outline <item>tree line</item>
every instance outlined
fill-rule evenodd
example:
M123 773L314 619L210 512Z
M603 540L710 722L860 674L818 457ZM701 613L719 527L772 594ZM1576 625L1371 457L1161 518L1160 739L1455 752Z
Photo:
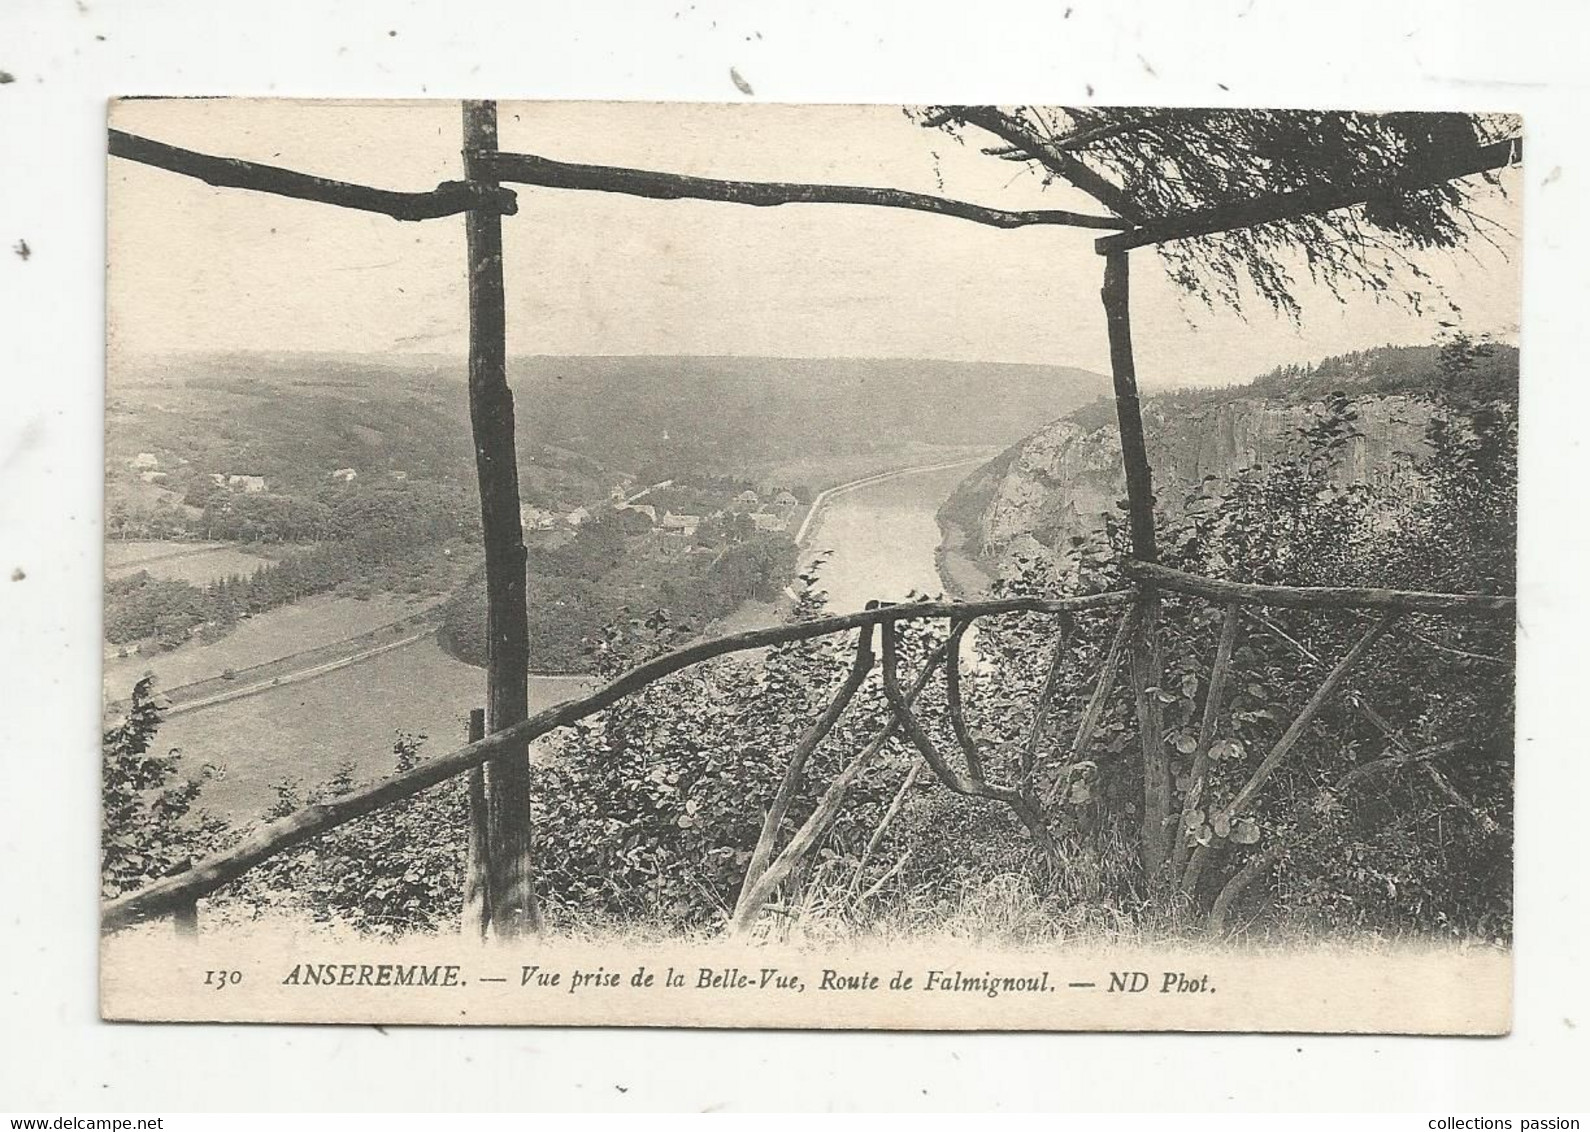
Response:
M478 533L478 514L469 508L465 491L420 484L412 488L349 493L332 504L259 496L240 495L212 507L239 523L235 529L269 533L275 542L303 532L298 517L311 512L318 516L313 529L325 539L293 551L246 574L235 574L200 585L177 579L162 579L144 570L105 582L105 637L111 644L124 645L148 639L163 648L175 647L200 630L213 638L226 633L241 619L343 587L361 598L382 590L414 591L442 588L450 566L440 552L448 542L468 543Z

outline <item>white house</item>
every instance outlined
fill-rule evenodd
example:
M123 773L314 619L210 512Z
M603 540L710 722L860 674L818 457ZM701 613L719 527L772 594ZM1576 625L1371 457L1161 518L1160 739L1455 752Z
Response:
M683 514L676 515L671 512L665 512L661 525L664 530L670 532L676 532L686 537L693 536L701 521L701 515Z
M263 493L266 489L266 482L263 476L240 474L232 474L227 476L226 484L229 488L247 493Z
M551 530L556 526L559 517L556 512L530 505L521 505L521 523L523 528L527 530Z
M338 480L344 483L352 482L358 475L357 470L351 467L335 469L330 476L331 479Z

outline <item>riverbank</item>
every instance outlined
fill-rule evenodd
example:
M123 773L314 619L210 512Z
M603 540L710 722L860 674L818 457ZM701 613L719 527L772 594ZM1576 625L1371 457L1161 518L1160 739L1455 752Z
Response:
M987 595L994 579L966 550L969 534L957 524L940 514L937 519L942 539L935 552L935 562L946 595L959 600L973 600Z

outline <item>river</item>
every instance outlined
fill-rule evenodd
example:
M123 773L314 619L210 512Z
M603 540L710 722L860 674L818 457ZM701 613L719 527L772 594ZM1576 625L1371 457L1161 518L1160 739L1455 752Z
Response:
M971 461L954 467L903 474L834 495L808 531L806 562L823 549L832 552L819 571L820 587L827 592L829 612L842 613L861 610L869 599L902 600L913 591L936 595L943 589L934 559L941 535L935 518L937 510L979 461Z
M485 702L483 672L451 658L430 639L318 677L172 717L162 727L158 742L162 749L180 748L192 762L221 764L223 772L203 788L202 805L235 823L253 818L274 801L276 785L292 779L309 788L350 764L359 782L380 777L392 771L391 747L398 731L426 734L428 752L437 755L462 744L468 708ZM858 611L870 599L900 600L914 591L936 594L941 590L934 559L940 536L934 513L972 467L968 465L902 475L833 494L815 519L806 539L807 558L824 548L833 551L819 572L832 612ZM582 693L589 684L578 677L533 677L531 684L532 711Z

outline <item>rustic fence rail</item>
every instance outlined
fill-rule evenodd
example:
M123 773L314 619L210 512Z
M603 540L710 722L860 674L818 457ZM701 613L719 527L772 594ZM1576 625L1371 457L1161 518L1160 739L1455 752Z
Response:
M941 649L922 676L941 666L948 671L950 712L968 771L953 770L909 709L922 684L908 690L898 683L893 630L901 622L944 621L955 644L978 618L1023 613L1068 617L1083 613L1126 608L1078 730L1072 754L1080 760L1114 686L1119 659L1145 599L1141 587L1089 595L1051 598L1024 596L973 602L921 601L887 605L704 640L661 655L631 669L589 695L557 703L516 724L381 781L309 806L262 828L228 850L194 863L189 869L107 902L102 908L102 924L108 931L167 914L186 914L192 904L273 857L340 826L489 764L494 758L597 713L659 681L691 666L736 653L861 631L856 664L832 703L796 745L779 803L769 815L745 890L769 892L788 870L771 873L772 833L786 812L794 783L813 748L827 735L872 666L871 630L882 628L886 695L893 714L886 734L864 752L870 759L899 728L953 791L1011 804L1042 845L1041 815L1044 804L1019 787L988 783L958 700L958 650ZM1326 611L1391 612L1339 663L1243 792L1227 809L1235 813L1250 801L1364 652L1385 632L1396 612L1436 609L1444 613L1488 618L1512 614L1512 599L1487 597L1484 602L1450 602L1455 595L1410 591L1334 588L1319 594L1307 589L1227 584L1218 591L1220 600ZM1155 583L1205 598L1201 579L1159 566L1149 572ZM1223 635L1205 710L1216 713L1231 654ZM1057 690L1049 681L1034 711L1041 712ZM472 820L472 838L480 840L482 827ZM1233 599L1224 587L1233 585L1242 595ZM1199 742L1205 754L1212 729Z

